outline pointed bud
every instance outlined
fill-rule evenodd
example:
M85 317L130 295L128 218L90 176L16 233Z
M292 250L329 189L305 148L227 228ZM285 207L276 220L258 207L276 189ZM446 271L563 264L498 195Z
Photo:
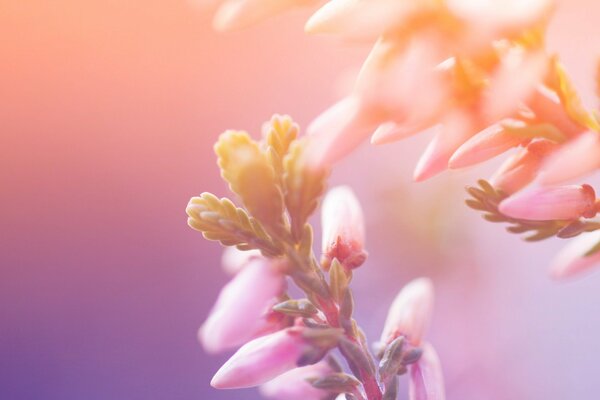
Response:
M315 364L293 369L260 386L260 392L265 398L276 400L299 400L320 399L326 397L328 392L324 390L315 388L308 380L317 379L324 377L335 372L326 361L321 361Z
M567 113L555 93L543 86L535 91L527 102L527 106L534 114L537 121L550 124L556 127L567 137L574 137L582 133L584 129L572 120Z
M254 249L242 251L233 246L226 248L223 253L222 258L222 267L225 272L232 276L236 274L244 268L252 259L259 258L264 258L259 250Z
M581 135L560 147L554 154L552 154L544 164L544 171L540 178L542 184L550 185L563 183L570 180L582 177L600 168L600 133L590 131Z
M565 279L582 274L600 265L600 250L590 254L588 253L597 248L600 243L600 230L588 233L584 233L573 239L570 239L569 243L557 254L550 268L550 277L557 279Z
M544 160L551 152L555 150L557 145L548 140L542 139L538 139L533 141L525 148L521 150L506 160L490 180L490 183L496 188L508 194L514 193L525 187L535 179L539 171Z
M236 275L222 290L215 305L208 318L199 331L199 338L207 352L218 352L242 344L256 336L281 328L282 316L270 315L271 307L276 303L276 299L283 291L285 287L285 277L275 269L271 262L264 258L257 258L250 261L245 268Z
M304 333L310 331L310 328L292 327L252 340L243 346L220 368L211 381L211 385L218 389L230 389L251 387L263 384L286 372L294 369L302 365L308 353L313 363L318 362L311 356L319 350L323 356L327 349L316 349L310 340L306 339Z
M379 145L391 143L414 135L430 127L430 125L425 122L411 125L409 124L400 124L393 122L386 122L377 128L371 137L371 144Z
M322 227L323 233L322 238L323 266L328 269L330 263L335 257L347 269L357 268L365 261L367 254L364 249L365 241L365 232L363 214L359 203L351 189L346 186L339 186L332 189L326 194L322 207Z
M521 144L525 140L517 136L506 131L501 124L494 124L480 132L467 141L456 150L449 161L449 168L454 169L468 167L490 159L507 151L512 148Z
M502 201L499 206L499 211L504 214L513 218L531 220L570 220L582 217L591 218L596 214L595 199L595 193L593 188L588 185L573 185L569 186L549 187L538 188L528 191L519 193L508 198Z
M424 343L422 356L417 363L412 365L410 369L409 396L409 400L445 400L445 390L442 370L440 361L436 352L430 344Z
M404 336L412 345L417 346L421 343L422 338L431 318L434 296L432 282L426 278L420 278L412 281L405 286L398 294L390 307L381 337L381 342L388 344L400 336Z

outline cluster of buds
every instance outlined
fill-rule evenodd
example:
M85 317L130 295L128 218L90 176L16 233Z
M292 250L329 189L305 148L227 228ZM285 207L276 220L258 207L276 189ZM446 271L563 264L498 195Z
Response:
M228 247L223 256L223 268L233 278L221 291L213 309L199 331L199 339L207 352L218 352L239 347L233 355L214 375L210 385L219 389L258 387L266 398L288 400L334 399L338 396L355 400L391 400L397 398L398 376L409 372L411 400L444 400L444 389L440 363L431 345L422 340L433 309L433 286L427 278L418 279L407 285L393 302L374 356L370 350L364 334L353 317L354 300L350 287L353 271L366 261L364 222L360 205L351 189L343 186L333 188L325 196L322 207L323 243L320 263L312 250L312 228L306 221L315 208L324 186L325 174L304 160L306 144L297 138L298 127L287 117L275 116L265 127L264 140L255 143L246 133L226 132L215 146L223 176L245 206L237 207L227 198L220 199L208 193L192 198L186 210L190 227L202 232L205 238L219 241ZM291 299L287 290L292 283L305 293L305 298ZM336 352L346 360L346 371L336 359Z

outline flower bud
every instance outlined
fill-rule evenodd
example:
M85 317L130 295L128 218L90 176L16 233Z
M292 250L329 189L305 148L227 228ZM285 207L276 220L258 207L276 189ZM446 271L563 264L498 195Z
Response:
M573 185L569 186L549 187L537 188L529 191L516 194L502 201L499 206L499 211L508 216L514 218L530 220L568 220L577 219L581 217L591 218L596 214L595 199L595 193L593 188L588 185Z
M260 386L260 392L265 398L276 400L301 400L320 399L326 397L329 392L313 387L308 380L311 379L320 378L335 372L326 361L321 361L315 364L293 369Z
M365 261L367 254L364 249L365 237L363 215L360 205L358 201L350 188L346 186L339 186L330 190L325 197L322 207L322 246L323 256L322 263L325 269L329 269L331 261L335 258L347 269L357 268Z
M565 144L552 155L549 157L548 161L544 163L544 171L540 178L541 183L548 185L557 184L577 178L592 172L600 168L600 134L596 132L588 132L579 136L575 139Z
M444 380L440 361L433 347L428 343L423 343L422 347L423 352L418 362L414 364L410 367L409 396L409 400L445 400L445 395Z
M264 258L257 258L250 261L222 290L215 305L208 318L199 331L199 338L207 352L218 352L242 344L256 336L279 329L285 316L271 313L271 308L277 301L277 297L284 291L285 285L284 276L276 270L270 261Z
M294 369L302 365L306 355L315 351L315 347L309 339L305 338L304 331L309 328L294 327L286 329L257 338L245 344L220 368L211 381L211 385L218 389L231 389L251 387L263 384L286 372Z
M569 242L555 257L550 268L550 276L556 279L566 279L586 272L599 265L600 265L600 250L589 255L586 254L600 243L600 230L589 233L584 233L575 238L569 240Z
M236 274L244 268L252 259L257 258L264 258L259 250L253 249L244 251L240 250L233 246L226 248L223 253L221 262L223 270L227 273L232 276Z
M403 335L413 346L419 346L432 314L434 295L432 282L427 278L420 278L412 281L405 286L398 294L390 307L381 337L381 343L388 344L398 337Z

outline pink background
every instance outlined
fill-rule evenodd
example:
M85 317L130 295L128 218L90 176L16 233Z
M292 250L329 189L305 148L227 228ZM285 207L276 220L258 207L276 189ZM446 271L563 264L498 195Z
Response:
M256 391L214 391L208 380L227 356L206 356L196 341L196 333L226 278L219 268L220 248L186 227L184 209L189 197L208 190L224 195L211 147L218 134L226 128L245 128L255 132L273 112L290 113L303 126L339 96L346 72L356 69L369 47L354 47L326 38L304 36L301 24L307 13L299 11L240 33L219 35L211 31L209 15L184 1L0 0L0 296L0 399L255 399ZM462 205L463 185L489 174L494 163L471 171L445 174L419 186L409 181L412 168L429 135L381 148L365 146L338 166L331 182L352 184L365 207L370 260L357 274L355 290L359 319L372 339L377 337L390 300L405 281L424 274L433 277L438 290L435 316L429 338L438 348L446 373L448 398L464 400L497 399L597 399L600 388L598 377L600 274L566 284L551 283L544 271L560 244L559 240L530 245L485 222ZM593 91L592 78L598 52L600 2L579 0L562 3L551 28L550 48L558 49L590 105Z

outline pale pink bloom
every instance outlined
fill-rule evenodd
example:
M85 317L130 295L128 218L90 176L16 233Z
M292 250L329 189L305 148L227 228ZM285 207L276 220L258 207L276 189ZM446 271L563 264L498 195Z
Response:
M268 18L294 8L314 4L317 0L225 0L217 11L213 21L213 25L216 30L223 31L228 31L242 29L248 27Z
M453 169L468 167L490 159L509 150L521 144L524 140L516 135L507 132L501 124L493 124L474 136L462 145L452 156L449 161L449 167Z
M415 346L419 346L426 329L430 321L433 308L434 297L433 284L428 278L421 278L413 280L409 283L401 290L393 301L388 314L381 337L381 343L389 343L399 336L404 336Z
M415 125L401 124L393 122L387 122L380 125L375 131L371 137L371 144L379 145L386 144L400 140L414 135L425 130L430 127L430 121L424 121Z
M564 107L560 102L556 93L544 86L539 86L537 90L533 92L532 96L528 100L526 105L534 114L537 122L550 124L556 127L561 133L570 138L575 137L583 133L585 129L573 121L566 112Z
M445 117L439 130L433 139L428 145L418 162L413 175L413 179L418 182L428 179L446 170L451 157L461 145L462 145L480 129L479 125L469 116L468 111L454 111Z
M545 187L538 188L516 194L502 201L499 206L499 211L508 216L514 218L530 220L570 220L579 218L583 216L589 218L593 217L596 213L594 189L588 185L573 185L569 186Z
M600 264L600 251L588 256L584 255L600 242L600 230L588 233L584 233L575 238L569 240L569 243L557 254L552 263L550 270L551 277L558 279L564 279L573 277L591 270Z
M518 152L507 159L490 179L490 183L496 188L508 194L514 193L520 190L529 184L536 178L544 160L556 147L556 144L548 140L542 139L537 139L528 144L526 148L520 149Z
M352 190L347 186L339 186L329 190L323 201L321 217L322 227L322 238L323 266L328 269L330 262L336 257L345 268L352 269L358 267L365 261L367 254L364 249L365 243L365 234L364 219L361 207Z
M409 396L409 400L445 400L445 390L443 374L441 364L438 355L432 346L428 343L423 343L421 347L423 351L420 359L414 364L410 365Z
M256 336L281 328L281 320L270 314L271 308L276 302L277 296L281 295L285 287L285 279L283 274L275 269L271 262L264 258L257 258L249 261L247 265L222 289L215 305L208 318L199 331L199 338L207 352L218 352L242 344Z
M540 177L540 183L547 185L557 184L581 177L595 171L600 168L600 134L596 132L591 131L585 133L561 146L544 164L544 170Z
M312 346L303 337L301 328L287 328L255 339L245 344L220 368L211 381L212 386L219 389L230 389L251 387L261 385L288 371L298 367L298 363L306 351L310 350Z
M240 250L233 246L225 248L222 257L221 262L223 270L230 275L235 275L240 271L248 264L250 260L257 258L264 258L259 250L254 249L245 251Z
M315 364L293 369L260 386L260 392L265 398L276 400L319 400L327 397L328 392L315 388L306 380L314 378L320 378L335 372L328 363L327 361L321 361Z

